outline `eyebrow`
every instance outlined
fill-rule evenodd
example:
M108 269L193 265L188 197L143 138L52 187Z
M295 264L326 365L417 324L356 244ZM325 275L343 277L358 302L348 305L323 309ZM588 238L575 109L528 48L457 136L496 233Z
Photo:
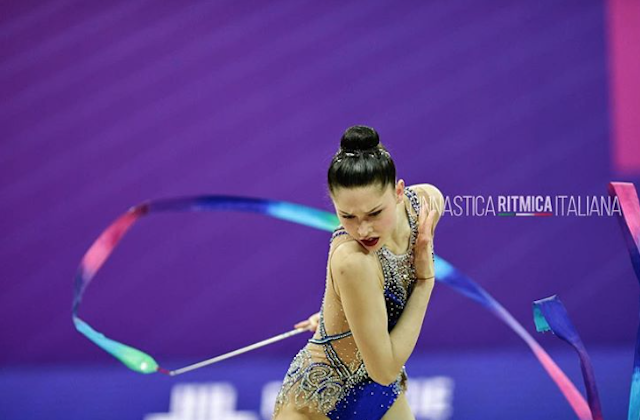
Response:
M384 205L380 204L373 209L366 213L369 214L376 211L381 207ZM352 215L341 210L339 210L343 215L349 216Z

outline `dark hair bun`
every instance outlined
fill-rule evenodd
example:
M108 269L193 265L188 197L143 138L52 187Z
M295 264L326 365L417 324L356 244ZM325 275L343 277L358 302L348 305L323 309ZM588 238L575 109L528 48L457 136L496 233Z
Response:
M344 151L349 152L361 150L368 150L376 148L379 143L379 135L374 129L366 126L357 125L351 127L346 130L341 139L341 149Z

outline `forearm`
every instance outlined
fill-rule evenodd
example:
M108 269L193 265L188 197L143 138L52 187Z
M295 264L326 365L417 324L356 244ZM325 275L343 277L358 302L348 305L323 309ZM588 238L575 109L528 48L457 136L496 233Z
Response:
M398 374L412 353L414 349L421 331L423 322L434 285L434 278L427 280L417 280L413 291L402 314L397 323L391 332L390 337L393 360L391 375L394 379Z

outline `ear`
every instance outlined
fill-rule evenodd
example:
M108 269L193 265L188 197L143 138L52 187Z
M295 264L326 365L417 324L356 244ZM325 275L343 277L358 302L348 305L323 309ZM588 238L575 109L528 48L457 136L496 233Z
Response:
M404 194L405 184L403 179L400 179L396 184L395 192L396 194L396 199L398 203L402 202L403 200Z

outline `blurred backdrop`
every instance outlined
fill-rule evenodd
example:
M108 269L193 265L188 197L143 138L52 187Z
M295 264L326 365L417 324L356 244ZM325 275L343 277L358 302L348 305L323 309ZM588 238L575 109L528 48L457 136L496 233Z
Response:
M4 419L266 419L289 362L310 336L305 334L177 379L134 374L76 332L71 321L72 279L83 253L103 229L131 206L149 199L200 194L224 194L284 200L333 211L326 189L326 170L344 129L357 123L376 127L406 184L433 183L447 196L605 196L609 180L640 182L640 133L635 116L639 112L638 49L640 10L636 1L502 1L394 2L126 1L90 2L64 1L5 1L0 4L0 233L0 416ZM152 215L137 223L86 293L81 315L104 334L151 353L163 366L174 367L208 358L291 329L293 324L320 309L330 234L257 215L222 213ZM638 309L638 288L615 216L505 217L449 214L440 221L435 251L483 286L533 334L531 302L557 293L563 300L594 359L605 415L619 419L626 411ZM441 285L436 287L417 349L408 364L410 399L418 420L575 418L567 403L519 338L481 307ZM579 387L583 388L577 358L553 336L536 337Z

